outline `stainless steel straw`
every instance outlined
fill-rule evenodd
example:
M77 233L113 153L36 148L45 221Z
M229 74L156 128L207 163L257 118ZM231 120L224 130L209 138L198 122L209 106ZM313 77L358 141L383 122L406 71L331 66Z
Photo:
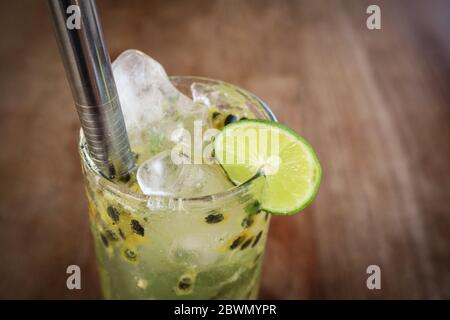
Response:
M134 167L134 159L130 147L122 112L112 71L109 55L104 40L94 0L48 0L58 44L78 114L90 154L101 172L108 178L129 179L129 173ZM71 15L79 13L79 26L72 20L72 25L67 21Z

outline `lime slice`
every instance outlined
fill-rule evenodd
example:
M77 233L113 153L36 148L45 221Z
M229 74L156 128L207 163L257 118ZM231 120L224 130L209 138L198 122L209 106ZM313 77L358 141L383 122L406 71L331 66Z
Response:
M291 129L281 124L263 120L242 120L228 125L215 137L214 144L215 156L224 169L230 179L236 184L241 184L253 177L258 173L264 174L266 178L262 196L262 208L270 213L285 215L293 214L305 208L310 204L317 192L320 183L322 171L317 156L309 143Z

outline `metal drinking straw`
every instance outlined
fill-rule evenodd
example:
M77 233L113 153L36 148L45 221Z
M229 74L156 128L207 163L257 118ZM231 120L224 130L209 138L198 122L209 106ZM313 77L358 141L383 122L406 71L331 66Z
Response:
M102 174L111 179L115 178L128 179L130 171L134 168L134 160L129 143L123 116L112 71L109 55L104 41L95 3L95 0L48 0L57 40L71 90L88 148L92 158ZM72 14L78 15L70 19L79 19L80 24L73 23L77 20L68 20Z

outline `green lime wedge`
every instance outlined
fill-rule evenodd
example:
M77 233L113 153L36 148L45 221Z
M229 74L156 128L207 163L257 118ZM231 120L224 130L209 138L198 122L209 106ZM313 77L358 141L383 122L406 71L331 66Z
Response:
M255 176L258 172L265 175L265 185L263 191L261 204L263 209L273 214L287 215L296 213L309 205L317 193L321 178L322 170L318 159L310 144L291 129L281 124L264 120L243 120L227 125L214 139L214 150L215 156L224 169L230 179L236 184L241 184Z

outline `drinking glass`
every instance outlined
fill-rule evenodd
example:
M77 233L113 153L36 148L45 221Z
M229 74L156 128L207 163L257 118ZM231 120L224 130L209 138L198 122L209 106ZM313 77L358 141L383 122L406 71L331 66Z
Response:
M270 215L260 209L260 200L264 182L264 176L256 176L242 184L220 193L193 198L184 198L168 196L155 196L136 193L103 177L96 168L90 156L81 130L79 146L89 208L90 225L94 241L102 289L105 299L257 299L260 276L270 219ZM235 87L245 99L251 112L258 118L276 121L275 117L266 104L253 94ZM190 97L190 85L194 82L208 84L226 84L220 81L196 77L175 76L170 79L179 90Z

